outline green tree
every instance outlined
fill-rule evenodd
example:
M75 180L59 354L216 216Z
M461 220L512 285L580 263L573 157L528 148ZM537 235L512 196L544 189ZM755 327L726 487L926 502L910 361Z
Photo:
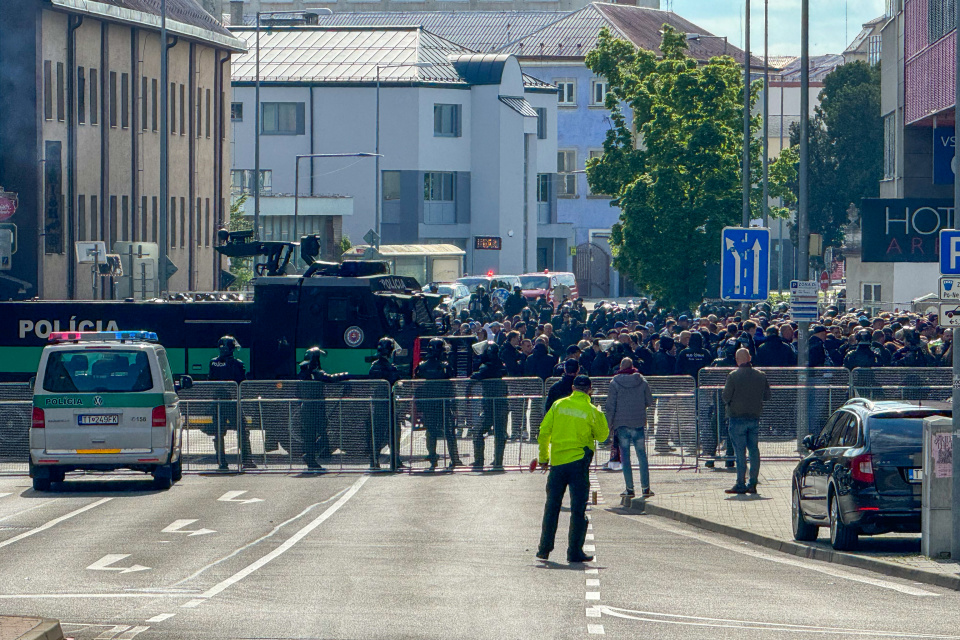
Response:
M342 235L339 245L340 256L341 256L352 248L352 243L348 235ZM341 259L339 255L337 259Z
M819 105L809 127L809 177L810 191L809 210L810 232L823 234L825 246L839 246L843 240L843 227L847 222L847 212L851 204L858 206L863 197L876 197L879 193L879 182L882 177L883 147L883 126L880 104L880 68L858 61L840 66L825 77ZM791 144L799 145L799 126L791 127ZM791 188L796 195L799 191L798 181L792 181Z
M587 162L587 176L591 191L613 195L611 205L621 208L620 219L613 227L611 239L615 267L662 303L688 309L702 300L706 286L706 264L720 261L722 227L740 225L742 212L741 170L743 85L741 67L730 57L716 57L702 65L688 56L685 35L664 24L660 59L652 52L637 49L602 29L597 46L587 57L587 67L611 82L606 102L613 124L605 139L603 156ZM770 173L771 195L780 195L794 167L790 162L776 162ZM751 144L752 166L761 166L760 118L751 120L756 144ZM761 193L757 184L751 192L753 217L761 217ZM753 83L750 97L755 101L762 83ZM632 113L631 123L620 105L626 105ZM786 210L772 209L772 216L783 216Z
M239 291L244 290L253 278L253 258L229 258L229 271L237 278L228 289ZM227 225L228 232L252 230L252 221L243 215L243 208L248 195L242 195L231 203L229 219Z

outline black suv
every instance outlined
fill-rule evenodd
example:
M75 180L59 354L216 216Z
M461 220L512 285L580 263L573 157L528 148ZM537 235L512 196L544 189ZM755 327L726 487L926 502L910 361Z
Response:
M950 416L951 410L944 405L924 406L897 401L873 401L855 397L831 415L819 435L804 437L803 444L811 451L795 468L792 484L792 522L794 539L801 541L817 540L819 526L830 526L830 542L835 550L847 550L855 547L860 534L872 535L890 532L919 532L921 527L922 441L923 419L934 415Z

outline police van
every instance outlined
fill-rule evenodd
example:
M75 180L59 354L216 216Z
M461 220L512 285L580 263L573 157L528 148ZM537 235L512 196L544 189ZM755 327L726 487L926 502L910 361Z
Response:
M167 489L182 477L181 451L183 422L177 392L192 387L192 378L183 375L175 384L165 349L159 344L155 333L140 331L53 332L42 353L33 389L32 422L29 435L30 471L34 489L47 492L53 482L62 482L67 472L77 470L113 471L119 469L129 469L153 474L155 488Z

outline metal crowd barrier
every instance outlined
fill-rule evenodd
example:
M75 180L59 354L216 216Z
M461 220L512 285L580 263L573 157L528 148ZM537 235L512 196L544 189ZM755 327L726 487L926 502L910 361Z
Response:
M179 392L180 408L184 421L183 441L182 448L184 472L201 472L222 469L236 471L241 468L240 445L237 428L239 411L239 386L236 382L198 381L189 389Z
M831 413L848 400L850 391L850 374L846 368L758 368L766 374L771 387L772 399L764 403L759 432L761 457L768 460L781 459L799 458L798 441L802 435L819 432ZM733 368L704 368L699 372L697 421L700 426L700 445L703 457L732 460L732 450L727 433L727 419L722 394L727 377ZM797 404L805 396L801 406Z
M243 437L249 445L249 454L243 460L251 462L259 469L277 471L306 471L308 460L315 460L326 469L334 471L360 471L397 468L396 444L391 437L392 403L390 385L384 380L369 380L328 383L313 381L280 380L274 381L246 381L240 384L240 406Z
M29 448L29 430L32 418L33 392L31 385L24 383L2 383L0 387L0 474L24 474L28 473Z
M543 409L544 391L543 381L538 378L509 378L478 381L460 378L449 380L402 380L394 386L394 405L400 436L400 457L410 470L419 470L446 467L458 459L464 468L485 467L523 468L537 455L537 439Z
M645 436L647 457L650 468L672 469L695 468L698 460L697 433L696 386L692 376L650 376L645 378L650 386L654 399L654 406L648 409ZM603 410L612 377L592 377L592 397L594 403ZM594 467L601 467L610 460L610 443L599 445L594 460ZM545 394L553 384L561 378L551 378L546 381ZM610 424L611 433L618 426ZM636 462L634 453L631 460Z
M931 368L884 368L862 368L853 370L851 378L851 397L862 397L874 400L895 400L922 403L926 401L943 401L950 402L952 398L952 371L951 367Z

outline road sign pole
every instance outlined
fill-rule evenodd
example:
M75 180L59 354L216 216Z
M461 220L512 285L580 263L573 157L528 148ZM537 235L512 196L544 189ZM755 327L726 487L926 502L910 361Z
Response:
M951 557L955 560L960 559L960 455L956 454L960 440L960 389L957 384L960 380L960 357L954 340L952 350L952 370L953 374L952 405L953 436L952 441L952 514L953 534L951 548ZM960 118L955 117L960 109L960 73L955 73L955 84L954 88L955 100L954 110L955 136L960 132ZM958 228L957 221L956 205L960 202L960 172L955 171L954 190L954 216L953 225L954 229ZM960 69L960 40L955 45L955 69ZM960 26L960 2L955 2L955 24ZM960 29L954 35L955 40L960 39Z

